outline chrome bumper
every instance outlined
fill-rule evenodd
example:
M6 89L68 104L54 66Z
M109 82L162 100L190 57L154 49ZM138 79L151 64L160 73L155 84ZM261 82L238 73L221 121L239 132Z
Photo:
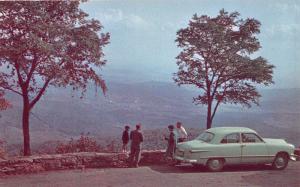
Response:
M294 154L291 154L290 156L290 160L295 161L297 161L298 158L299 160L299 156Z
M179 161L186 163L196 163L199 161L192 159L186 159L182 157L176 156L174 158Z

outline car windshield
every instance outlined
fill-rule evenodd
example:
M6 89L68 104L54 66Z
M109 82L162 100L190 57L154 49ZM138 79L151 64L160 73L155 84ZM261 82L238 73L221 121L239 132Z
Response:
M213 133L209 132L204 132L200 134L196 139L196 140L200 140L205 142L209 142L213 139L214 135Z

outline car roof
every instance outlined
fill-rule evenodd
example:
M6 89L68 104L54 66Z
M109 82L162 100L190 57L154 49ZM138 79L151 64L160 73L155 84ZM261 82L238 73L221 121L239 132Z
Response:
M210 143L214 144L218 144L224 137L225 136L232 133L253 133L257 134L256 131L253 130L249 128L245 127L214 127L216 128L211 128L206 130L205 132L210 132L214 134L214 137Z
M209 132L216 134L225 134L236 133L240 132L249 133L256 133L255 131L249 128L245 127L214 127L216 128L211 128L206 131Z

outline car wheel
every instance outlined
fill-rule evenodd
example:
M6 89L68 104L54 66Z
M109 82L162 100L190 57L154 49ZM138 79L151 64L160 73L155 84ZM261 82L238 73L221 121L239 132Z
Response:
M224 160L222 159L216 158L212 158L214 159L209 159L207 162L207 166L209 170L214 172L221 171L223 169L224 165Z
M286 168L288 164L289 159L287 155L284 153L279 153L275 158L272 165L273 167L273 169L280 170L282 170Z

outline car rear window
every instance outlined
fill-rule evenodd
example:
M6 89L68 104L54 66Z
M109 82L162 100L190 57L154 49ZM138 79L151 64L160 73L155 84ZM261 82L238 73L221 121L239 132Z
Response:
M245 143L259 143L264 141L257 135L253 133L242 133L242 142Z
M240 141L240 137L239 133L234 133L227 135L222 139L220 143L226 144L227 143L239 143Z
M210 141L214 138L214 134L210 132L204 132L202 133L195 139L200 140L206 142L212 142Z

